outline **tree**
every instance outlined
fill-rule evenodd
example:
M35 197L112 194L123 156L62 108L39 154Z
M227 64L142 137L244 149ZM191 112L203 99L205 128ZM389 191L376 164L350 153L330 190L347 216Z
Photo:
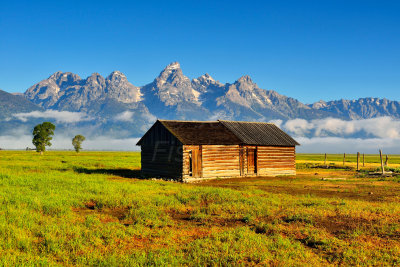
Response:
M73 145L76 152L79 153L79 152L82 148L81 145L82 143L85 139L86 138L82 135L76 135L72 140L72 145Z
M35 145L37 153L39 151L42 155L46 148L44 147L52 145L50 141L52 140L52 136L54 135L55 125L50 122L44 122L41 124L39 124L35 126L32 133L33 134L33 138L32 142L34 146Z

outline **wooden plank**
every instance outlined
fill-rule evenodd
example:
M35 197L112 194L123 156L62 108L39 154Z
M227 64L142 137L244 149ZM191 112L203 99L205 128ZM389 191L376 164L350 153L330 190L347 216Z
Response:
M256 153L255 149L251 148L249 149L247 149L247 165L248 169L247 173L249 174L253 174L256 173Z

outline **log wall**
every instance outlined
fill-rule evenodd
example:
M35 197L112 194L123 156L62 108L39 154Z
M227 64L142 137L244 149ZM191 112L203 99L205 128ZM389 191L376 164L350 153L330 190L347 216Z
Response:
M239 145L207 145L195 146L183 145L183 179L186 181L197 180L205 178L239 177L240 176L239 163ZM202 174L200 178L193 177L190 173L190 161L189 159L190 151L194 149L198 149L201 150L202 160Z
M182 145L180 141L158 121L157 121L143 137L141 140L141 144L139 145L155 145L153 146L161 145L165 145L178 146Z
M266 176L289 175L296 175L295 154L295 147L284 147L262 146L257 146L257 158L258 176Z
M153 177L172 178L178 180L182 180L182 146L175 146L159 144L157 145L141 145L141 165L142 175L149 177Z
M202 179L219 178L262 176L296 175L295 160L295 147L250 146L227 145L183 145L183 173L182 177L184 181L197 181ZM194 177L190 172L190 163L189 156L191 150L200 150L202 157L201 161L202 167L201 177ZM248 164L248 149L255 149L255 167L254 174L252 169ZM240 168L240 149L242 149L243 160L242 175Z

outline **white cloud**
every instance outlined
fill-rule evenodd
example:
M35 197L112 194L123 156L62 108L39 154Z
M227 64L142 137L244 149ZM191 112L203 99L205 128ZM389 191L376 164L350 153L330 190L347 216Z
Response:
M0 136L0 148L5 149L23 149L27 147L32 147L32 136L26 135L6 135L4 136Z
M115 116L115 120L122 121L130 122L133 121L133 112L129 111L125 111L125 112L120 113Z
M303 119L294 119L286 122L283 126L283 128L290 132L300 136L305 135L309 133L309 131L315 127L313 123Z
M113 118L118 121L130 122L134 122L134 112L130 111L125 111L123 112L118 114ZM143 118L146 120L151 124L155 122L157 118L149 113L145 114L142 114Z
M47 110L43 112L39 111L34 111L27 113L19 113L12 115L16 118L24 122L28 121L29 118L36 118L53 119L57 121L55 122L62 123L71 123L90 120L93 119L86 114L87 113L79 112L60 111L52 110Z
M400 120L395 119L388 117L380 117L378 118L347 121L334 118L330 118L307 121L303 119L299 119L289 120L282 125L283 129L297 136L312 136L316 137L331 136L354 137L355 135L366 134L372 137L383 138L400 139Z
M311 138L301 137L295 137L296 141L297 141L302 145L296 148L297 152L304 153L358 153L356 152L365 153L378 153L379 149L383 149L383 153L394 154L400 154L400 143L397 139L383 138L370 138L366 139L356 138L325 137L315 137Z
M270 121L279 125L296 139L302 145L297 148L297 152L312 153L377 153L378 149L383 149L385 153L400 154L400 121L389 117L361 120L347 121L331 118L308 121L301 119L290 120L286 122L278 120ZM76 134L84 134L87 138L83 145L84 150L117 150L134 151L139 149L136 145L138 138L123 137L119 131L119 138L111 136L96 136L97 129L94 125L93 127L77 128L71 127L55 133L51 149L72 149L71 139ZM32 142L31 129L22 127L17 128L3 136L0 136L0 148L9 149L23 149L27 147L33 148ZM123 119L133 118L130 113L125 112L120 114ZM362 136L365 138L358 138Z

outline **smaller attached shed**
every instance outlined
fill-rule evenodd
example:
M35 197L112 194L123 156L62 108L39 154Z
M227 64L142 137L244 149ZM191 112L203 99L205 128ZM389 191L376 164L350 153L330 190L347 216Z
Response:
M159 177L167 177L182 181L194 181L204 179L258 176L294 175L296 171L295 164L295 146L299 145L295 140L272 123L225 121L221 120L212 122L192 121L157 120L154 124L137 143L141 148L141 158L142 174L146 176Z

